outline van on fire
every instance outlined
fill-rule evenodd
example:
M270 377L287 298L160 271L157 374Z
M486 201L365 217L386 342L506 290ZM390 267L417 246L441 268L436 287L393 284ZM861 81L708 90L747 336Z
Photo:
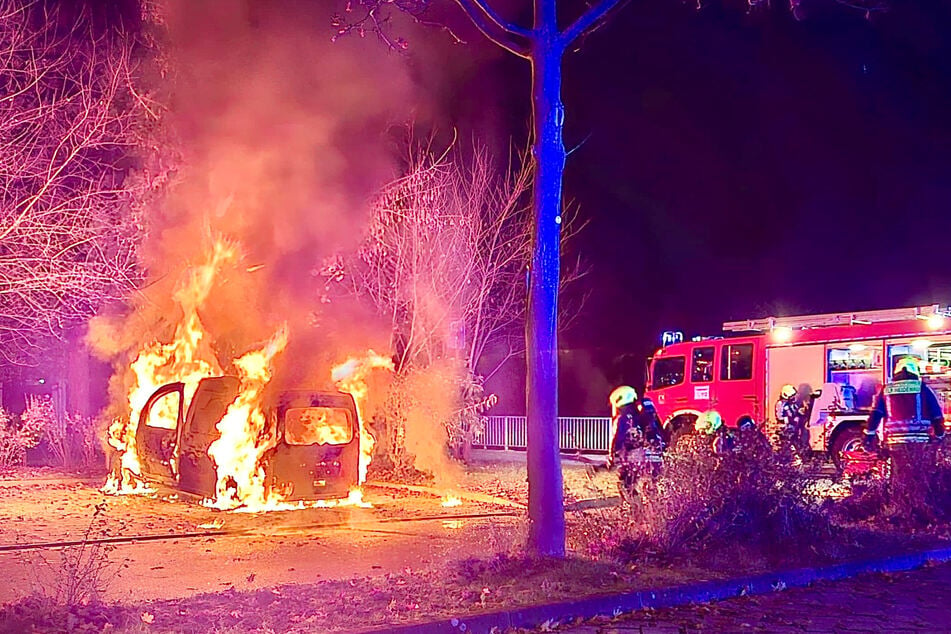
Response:
M747 418L762 427L776 423L775 405L785 384L795 385L806 402L812 404L807 423L810 446L815 451L829 452L836 464L841 464L843 452L859 448L865 423L879 389L890 379L898 358L911 354L921 360L922 378L936 392L947 420L951 415L951 311L938 305L924 307L759 319L724 323L724 335L671 343L658 350L650 360L645 395L652 399L668 432L692 424L704 411L716 409L728 426L737 426Z
M264 456L263 464L267 488L281 493L283 499L290 501L341 498L359 484L360 425L354 397L347 393L300 390L280 392L275 405L267 411L268 433L274 436L273 446ZM142 410L136 433L136 444L143 474L147 479L207 498L214 498L218 474L208 449L221 435L216 426L239 394L240 380L233 376L206 377L200 381L189 403L185 402L185 383L170 383L158 388L149 398Z

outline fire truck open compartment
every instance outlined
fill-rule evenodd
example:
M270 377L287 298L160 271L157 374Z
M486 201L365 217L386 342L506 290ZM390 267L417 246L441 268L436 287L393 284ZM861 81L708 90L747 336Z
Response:
M263 466L268 487L286 500L311 500L344 497L359 483L359 421L355 402L349 394L300 390L283 392L278 396L276 405L266 412L267 433L275 445L263 455ZM162 386L151 395L142 410L136 434L136 444L145 478L206 498L214 498L219 475L208 450L220 436L217 426L239 394L240 382L235 376L202 378L187 404L184 383L172 383Z

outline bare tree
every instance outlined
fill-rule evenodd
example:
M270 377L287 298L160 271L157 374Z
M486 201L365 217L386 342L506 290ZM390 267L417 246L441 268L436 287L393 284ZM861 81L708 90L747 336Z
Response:
M523 350L524 338L519 335L526 315L526 277L531 257L531 218L529 201L532 179L532 163L520 160L522 167L499 170L485 148L477 145L468 160L451 151L435 153L431 148L418 148L410 157L405 176L386 186L373 204L366 240L359 253L357 266L351 268L357 293L369 299L382 314L389 316L396 342L397 368L426 367L447 356L456 356L474 374L478 366L490 374L507 359ZM487 368L480 363L488 346L502 343L507 353ZM577 262L561 276L563 287L578 278L582 271ZM561 240L568 241L579 229L566 218Z
M563 488L558 435L558 294L560 287L560 259L563 175L566 157L563 136L565 110L561 100L562 62L565 52L588 34L602 25L625 0L597 0L563 29L558 20L558 0L534 0L533 26L526 27L506 19L485 0L453 0L487 39L507 51L528 61L532 69L531 99L533 120L532 155L536 163L533 185L531 222L532 250L529 268L527 315L525 326L527 378L526 403L528 442L529 516L529 547L537 554L562 557L565 552L565 529ZM355 6L364 12L355 18L338 16L334 22L338 35L375 33L390 47L405 48L405 42L388 35L389 9L397 9L424 23L425 12L435 0L354 0L346 6L351 15Z
M24 0L0 0L0 355L8 361L23 361L37 352L44 341L60 335L65 328L94 314L105 302L125 297L138 281L136 250L143 235L140 205L155 183L143 172L133 173L135 151L142 145L146 122L157 117L155 106L134 84L134 44L124 33L99 33L86 13L68 22L45 10L43 4Z
M385 188L374 205L366 243L361 250L358 287L391 321L396 339L397 367L427 367L437 359L454 353L473 371L487 344L512 332L523 316L525 277L530 251L530 236L526 230L529 218L526 202L532 176L526 168L498 177L485 150L478 148L466 166L447 154L438 155L422 150L412 157L406 175Z
M431 413L415 423L445 427L451 447L463 456L482 409L496 401L483 393L476 369L488 344L503 343L511 354L517 352L518 332L524 320L525 279L530 253L528 194L531 182L530 168L497 170L484 147L475 147L470 158L464 162L456 152L433 153L431 146L412 149L404 176L385 187L374 202L366 238L353 263L347 267L353 290L390 320L397 374L391 393L381 448L397 471L412 466L413 456L406 448L408 412L425 410ZM438 375L445 384L434 393L417 385L432 383L430 374Z

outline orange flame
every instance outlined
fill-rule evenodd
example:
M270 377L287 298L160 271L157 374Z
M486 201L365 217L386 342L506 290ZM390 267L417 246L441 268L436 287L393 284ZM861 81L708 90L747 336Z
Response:
M268 508L270 492L265 480L265 472L262 459L266 451L276 445L276 432L270 427L262 405L262 393L272 376L272 359L286 347L288 337L286 327L282 327L263 349L250 352L233 361L240 379L240 392L216 426L221 436L208 447L208 454L216 464L217 478L215 499L208 504L212 507L227 510L242 506L251 510Z
M130 366L132 381L127 395L129 417L113 421L107 442L119 452L118 466L108 479L102 491L114 494L133 494L153 491L144 481L136 444L136 436L142 412L150 396L161 386L174 382L182 382L184 404L190 403L200 380L224 374L197 311L207 298L223 265L233 261L238 255L236 246L217 240L206 263L190 268L173 295L183 314L169 343L151 342L140 351ZM369 507L360 489L353 489L345 499L287 502L278 492L271 490L266 479L263 457L277 443L277 433L263 406L263 394L273 374L272 362L287 346L288 332L285 324L261 349L248 352L232 362L240 382L239 393L217 425L220 436L209 446L208 453L215 466L217 475L214 498L203 501L206 506L226 510L257 512L316 507L357 506ZM393 368L392 360L369 351L363 359L352 359L333 369L333 379L341 390L354 395L360 421L360 483L364 483L375 440L365 428L361 411L365 409L367 390L366 378L374 368ZM148 425L172 429L179 423L177 403L169 399L150 411Z
M452 495L447 495L442 498L441 506L446 507L456 507L462 505L462 501L459 497Z
M376 441L366 428L365 416L368 391L367 379L371 371L375 369L381 369L394 370L394 365L392 359L369 350L363 358L352 357L345 362L334 367L331 376L339 390L351 394L354 399L360 421L360 448L361 452L359 468L359 480L361 484L366 481L367 470L371 461Z

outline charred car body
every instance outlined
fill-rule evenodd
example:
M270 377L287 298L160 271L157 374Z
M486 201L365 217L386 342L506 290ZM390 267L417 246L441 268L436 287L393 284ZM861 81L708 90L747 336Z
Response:
M265 453L262 460L268 489L280 493L284 499L293 501L346 497L351 489L359 484L360 424L354 398L349 394L299 390L280 392L275 406L265 411L269 434L274 434L274 446ZM180 382L165 384L151 395L142 410L136 432L136 446L144 477L195 495L211 498L215 497L218 476L215 463L207 450L221 436L217 426L239 394L240 382L234 375L201 379L190 401L186 403L185 384Z

